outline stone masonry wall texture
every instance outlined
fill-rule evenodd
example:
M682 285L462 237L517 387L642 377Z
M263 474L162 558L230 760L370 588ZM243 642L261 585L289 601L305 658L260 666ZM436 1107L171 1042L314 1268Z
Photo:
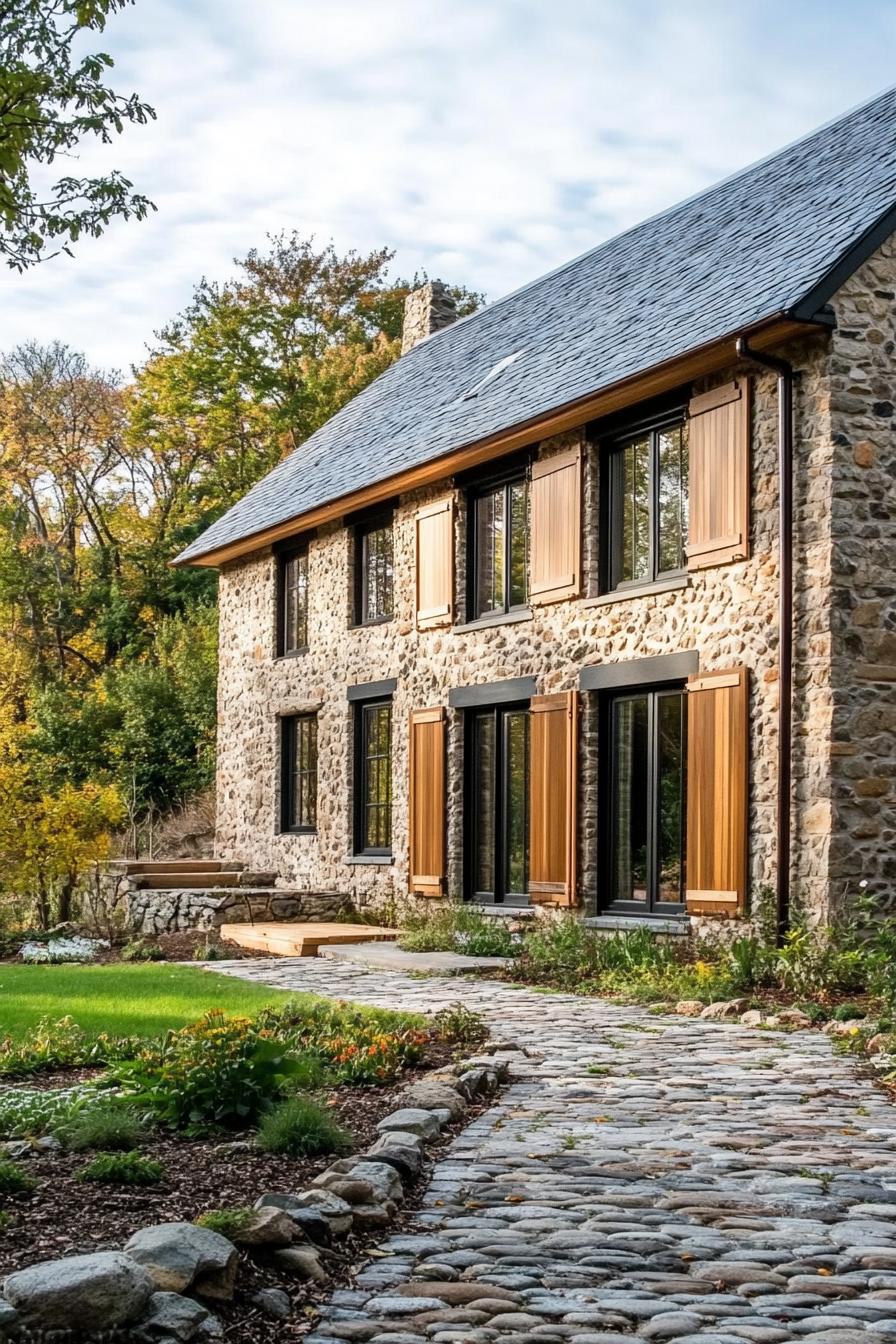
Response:
M275 560L268 552L227 565L221 575L217 854L276 872L291 886L346 892L363 904L404 897L407 890L407 728L410 709L447 704L449 688L532 675L540 693L573 689L582 666L696 649L704 671L744 662L751 671L750 882L754 897L774 880L777 680L776 386L773 376L760 371L753 380L751 559L695 573L676 591L596 603L597 508L594 449L590 450L583 498L586 593L579 599L533 610L531 618L488 628L416 631L414 616L414 514L423 502L446 495L447 485L401 497L394 516L395 616L388 624L351 628L351 535L339 525L322 530L310 543L311 648L303 655L275 658ZM875 884L893 876L894 794L894 607L893 408L896 253L891 242L860 270L837 296L838 330L808 337L784 351L797 370L795 456L795 694L793 883L796 898L819 919L864 876ZM393 863L351 862L352 721L346 686L396 677L393 723ZM279 716L312 709L319 715L319 828L314 835L278 834ZM597 912L597 737L593 697L584 694L580 748L580 905L586 915ZM459 711L448 710L449 893L462 891L462 723ZM464 503L458 496L458 621L464 621ZM540 446L542 456L568 443L569 435Z

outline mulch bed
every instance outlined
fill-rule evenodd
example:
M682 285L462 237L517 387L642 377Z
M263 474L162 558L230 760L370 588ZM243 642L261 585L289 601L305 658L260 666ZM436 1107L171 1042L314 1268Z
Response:
M191 1221L204 1211L249 1205L264 1192L299 1192L332 1163L332 1156L298 1159L255 1152L220 1152L220 1145L241 1137L223 1135L215 1139L193 1140L157 1136L141 1146L141 1151L163 1164L167 1178L155 1187L125 1187L76 1181L74 1174L92 1158L90 1153L39 1153L21 1163L40 1184L31 1194L4 1198L4 1207L13 1215L8 1225L0 1230L0 1277L37 1261L121 1247L135 1230L160 1221ZM230 1304L211 1304L232 1344L269 1344L301 1337L312 1328L315 1303L326 1299L334 1288L347 1285L364 1261L366 1248L375 1245L385 1234L343 1237L321 1254L332 1281L327 1285L300 1283L242 1253L236 1297ZM425 1065L405 1072L398 1083L384 1088L334 1088L325 1095L337 1118L355 1137L357 1151L368 1147L377 1137L376 1123L396 1107L396 1096L408 1083L450 1060L450 1050L436 1043L429 1048ZM412 1186L406 1186L406 1198L393 1228L408 1223L426 1188L432 1161L481 1106L429 1148L427 1170ZM294 1305L294 1318L286 1322L266 1318L248 1299L263 1286L287 1290ZM84 1070L52 1074L56 1086L71 1085ZM37 1077L24 1085L35 1086Z

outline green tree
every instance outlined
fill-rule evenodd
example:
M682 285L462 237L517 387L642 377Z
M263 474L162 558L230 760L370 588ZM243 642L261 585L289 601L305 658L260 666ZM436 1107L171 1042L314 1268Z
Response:
M200 530L282 458L302 442L399 356L404 298L426 277L392 281L387 270L394 254L384 247L363 255L352 251L340 256L331 243L322 247L294 233L270 237L266 251L253 250L237 264L237 277L224 285L203 279L186 311L158 335L158 349L137 376L129 410L130 436L150 454L154 471L174 488L167 525ZM453 291L460 315L475 310L482 297L460 286Z
M127 122L143 124L156 113L135 94L119 95L103 82L114 61L105 53L97 52L78 57L73 50L81 33L103 31L107 18L132 0L5 0L0 7L0 252L10 266L20 271L60 251L67 253L82 234L98 236L114 217L143 218L152 206L148 198L132 191L132 183L115 170L102 177L63 176L45 189L35 183L34 175L76 149L85 138L93 136L108 144Z

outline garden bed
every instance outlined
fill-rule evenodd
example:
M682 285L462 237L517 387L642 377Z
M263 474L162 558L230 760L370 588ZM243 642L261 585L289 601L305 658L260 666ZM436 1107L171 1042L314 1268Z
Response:
M239 1134L190 1139L159 1132L152 1133L140 1146L140 1153L160 1163L166 1175L159 1184L145 1187L119 1186L78 1181L77 1174L92 1156L89 1152L36 1152L18 1164L38 1183L32 1192L2 1199L10 1220L0 1231L0 1277L40 1260L120 1247L140 1226L163 1221L192 1221L206 1211L251 1204L262 1192L303 1190L332 1160L332 1154L302 1159L256 1151L233 1151L232 1144L241 1142ZM421 1067L403 1071L398 1082L385 1088L336 1087L325 1093L326 1106L353 1137L352 1150L363 1150L377 1139L377 1122L395 1109L395 1098L406 1085L450 1060L450 1050L433 1042ZM58 1087L65 1076L55 1074Z

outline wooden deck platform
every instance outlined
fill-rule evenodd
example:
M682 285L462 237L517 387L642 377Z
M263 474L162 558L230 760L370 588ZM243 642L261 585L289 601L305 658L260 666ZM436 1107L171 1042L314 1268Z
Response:
M315 957L321 945L342 945L396 940L399 930L367 925L330 922L283 923L235 923L222 925L219 930L221 937L248 949L266 952L273 956Z

